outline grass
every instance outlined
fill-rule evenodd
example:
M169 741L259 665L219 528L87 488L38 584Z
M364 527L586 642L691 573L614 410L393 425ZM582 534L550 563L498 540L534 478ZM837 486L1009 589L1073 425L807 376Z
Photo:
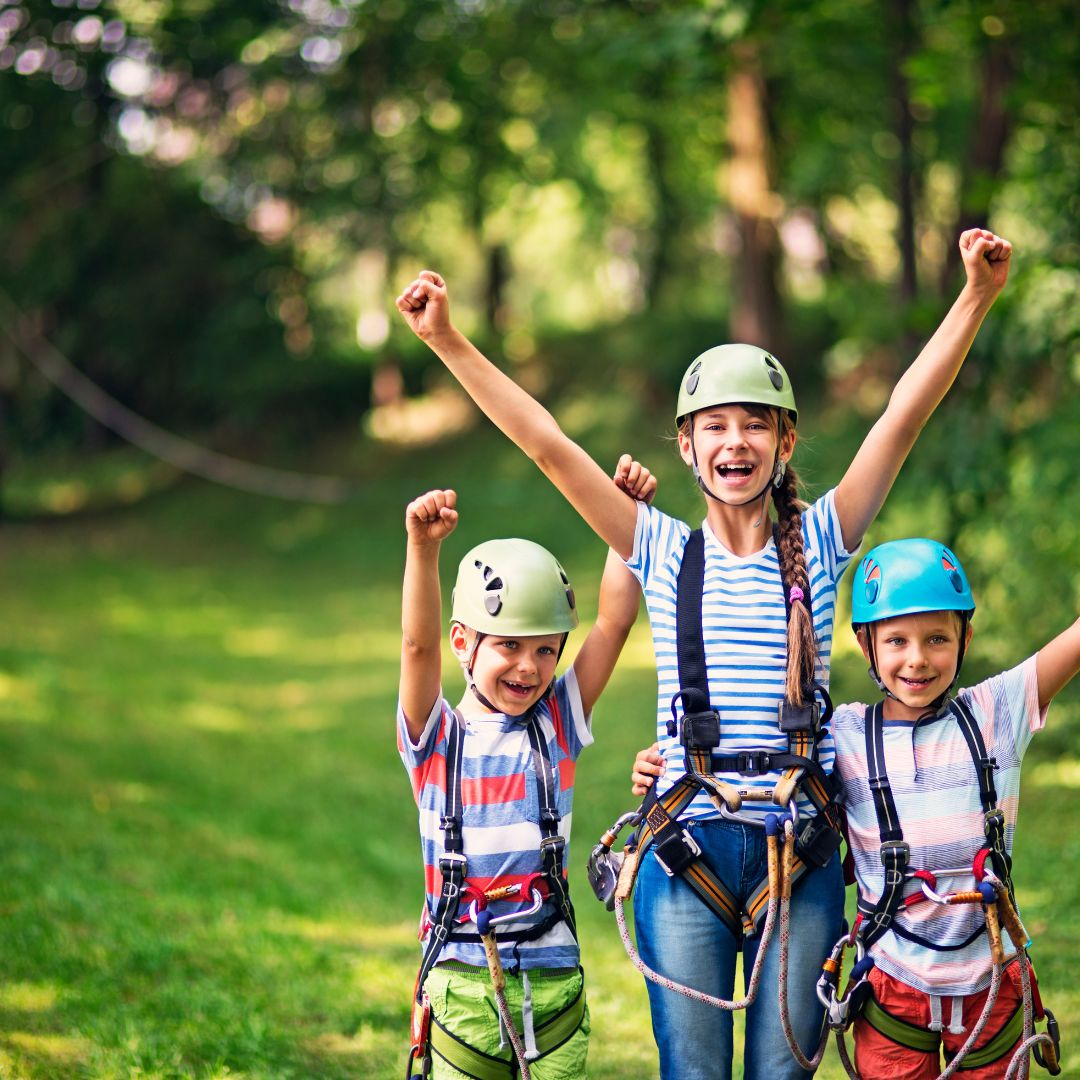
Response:
M603 549L530 467L487 435L460 445L381 461L361 502L337 508L310 508L250 498L196 483L184 484L131 509L50 524L10 525L0 532L0 1059L0 1074L13 1080L52 1077L396 1077L402 1073L422 890L415 811L393 738L403 503L429 483L459 482L463 522L446 546L446 568L474 543L497 533L527 535L556 549L575 581L586 617L593 610ZM590 1074L599 1080L656 1076L644 986L622 953L613 919L591 897L584 875L585 854L603 829L630 804L627 776L632 753L652 737L655 682L646 628L642 623L596 716L597 744L581 760L571 860L594 1023ZM1018 841L1017 879L1045 995L1068 1034L1080 1020L1080 994L1072 970L1080 896L1080 769L1074 737L1078 695L1072 687L1050 733L1029 752ZM839 700L862 692L854 658L837 653ZM694 500L683 481L672 480L663 504L683 511ZM832 1050L821 1076L842 1076Z

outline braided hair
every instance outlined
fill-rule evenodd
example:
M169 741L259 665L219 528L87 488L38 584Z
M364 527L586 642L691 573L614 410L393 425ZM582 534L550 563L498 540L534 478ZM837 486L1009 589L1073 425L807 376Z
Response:
M778 558L785 596L791 596L792 588L797 588L803 597L810 598L810 586L803 545L802 512L808 505L798 497L798 477L789 462L779 487L773 487L773 499L776 506L778 525ZM805 705L812 697L818 659L818 647L809 604L797 594L790 600L787 624L787 650L788 656L785 692L787 699L797 705ZM793 424L785 412L778 421L779 433L782 437Z

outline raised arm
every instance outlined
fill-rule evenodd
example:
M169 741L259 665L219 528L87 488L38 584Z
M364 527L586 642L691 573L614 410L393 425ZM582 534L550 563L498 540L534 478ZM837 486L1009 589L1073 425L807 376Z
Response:
M446 285L440 274L424 270L397 299L396 305L412 330L434 351L484 413L542 470L600 537L624 559L631 554L636 524L636 509L632 501L620 494L600 467L562 431L550 413L478 351L451 323Z
M882 506L906 458L923 427L952 384L989 309L1007 280L1012 244L987 230L973 229L962 233L959 244L967 278L963 289L933 336L897 383L885 411L872 428L838 486L835 499L845 547L853 551Z
M1080 671L1080 618L1039 651L1036 657L1036 667L1040 708L1045 708L1051 701Z
M439 695L441 686L441 598L438 560L442 541L457 525L456 496L454 490L432 490L409 503L405 517L407 541L402 603L402 644L399 697L411 741L415 744L423 732L426 721Z
M613 550L609 549L601 582L597 619L575 659L574 667L585 713L590 712L606 685L638 614L641 594L640 584ZM648 469L625 454L620 459L613 478L615 487L627 494L618 496L633 505L633 500L651 502L656 490L656 480Z

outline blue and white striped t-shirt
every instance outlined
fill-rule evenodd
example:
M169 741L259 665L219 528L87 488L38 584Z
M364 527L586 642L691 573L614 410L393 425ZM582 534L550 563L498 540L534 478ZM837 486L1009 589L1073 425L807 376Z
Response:
M705 521L705 566L702 617L711 704L720 713L721 741L717 753L727 755L750 750L786 752L789 740L778 728L778 706L784 697L787 652L786 609L776 547L771 536L762 550L744 558L731 553L718 541ZM672 699L679 689L676 632L677 579L690 529L687 524L639 503L634 549L626 564L641 583L651 625L658 674L657 735L667 769L659 781L658 794L666 792L685 772L683 749L677 738L666 735ZM827 686L832 640L837 581L853 554L845 550L831 489L802 514L805 559L810 583L814 623L820 658L817 678ZM753 778L725 772L716 775L741 788L772 789L781 775L776 771ZM682 815L683 819L717 817L717 810L701 791ZM830 735L819 743L819 759L826 771L832 771L834 754ZM742 807L747 814L760 815L778 810L772 803L746 801ZM799 798L799 814L814 814L810 800Z
M964 870L960 875L940 875L938 893L974 890L973 861L985 843L978 777L967 742L951 712L915 722L886 720L882 728L885 765L913 870ZM943 906L925 901L898 909L894 932L886 933L870 949L879 969L921 992L945 996L969 995L985 988L990 982L992 962L981 905ZM1011 852L1019 801L1021 760L1033 734L1045 725L1046 710L1040 709L1035 657L956 695L968 706L978 724L989 756L995 760L994 785L1005 820L1006 847ZM861 898L872 904L878 901L884 884L878 820L869 784L865 739L865 703L837 705L834 721L838 771L844 784L840 800L847 812L848 832ZM904 896L920 893L920 881L912 881Z
M468 865L466 883L481 891L521 884L527 877L542 870L539 792L533 751L523 719L499 713L475 713L467 717L462 750L462 838ZM443 882L438 863L445 845L441 822L446 809L448 727L454 710L441 698L435 702L418 742L412 744L399 702L397 720L399 753L408 771L417 805L425 871L426 900L420 938L425 941ZM557 807L561 817L559 832L567 842L563 864L568 867L576 759L584 747L592 743L591 718L584 713L576 676L572 666L555 684L551 694L536 708L541 732L547 744ZM540 912L523 920L511 920L500 926L499 951L505 966L520 964L523 969L577 967L579 960L578 944L566 922L559 922L539 939L514 945L506 935L532 927L551 911L547 902ZM440 961L455 960L481 967L487 966L482 944L450 939L440 955ZM492 917L501 917L523 909L524 903L517 899L490 903Z

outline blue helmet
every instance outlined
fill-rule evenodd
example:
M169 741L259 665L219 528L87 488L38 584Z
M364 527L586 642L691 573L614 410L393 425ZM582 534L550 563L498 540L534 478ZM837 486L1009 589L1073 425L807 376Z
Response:
M852 625L857 626L903 615L936 611L956 611L970 617L975 605L966 575L956 556L941 543L929 539L913 538L888 542L874 547L861 561L856 572L852 594Z

